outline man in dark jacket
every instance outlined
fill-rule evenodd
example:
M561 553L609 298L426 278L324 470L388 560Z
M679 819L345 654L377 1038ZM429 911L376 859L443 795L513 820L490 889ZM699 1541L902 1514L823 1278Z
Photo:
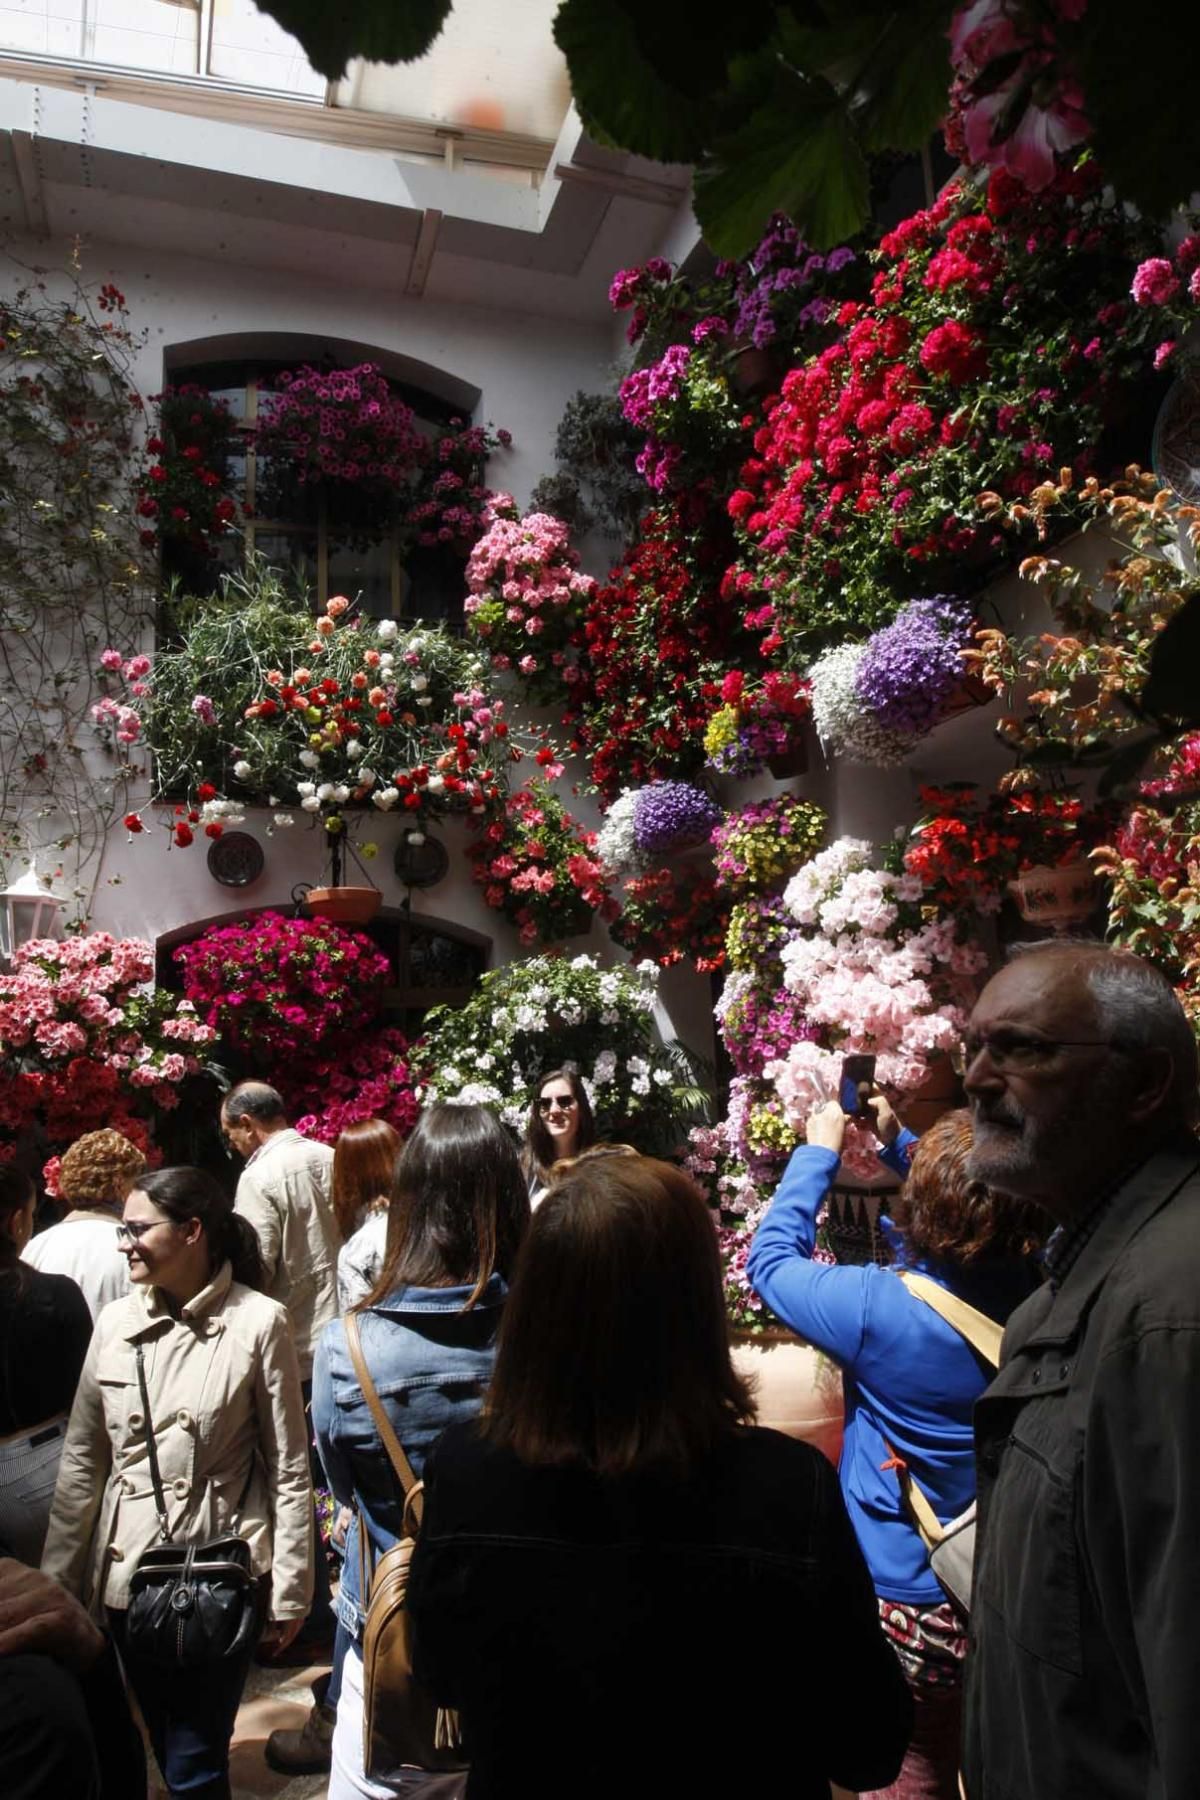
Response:
M976 1406L979 1526L967 1676L964 1772L968 1800L1194 1800L1200 1793L1200 1634L1194 1609L1200 1584L1200 1150L1195 1137L1198 1074L1195 1039L1170 985L1149 964L1099 945L1057 941L1029 947L987 984L971 1019L966 1077L976 1128L970 1172L991 1188L1042 1203L1060 1225L1046 1252L1049 1281L1009 1319L1000 1373Z

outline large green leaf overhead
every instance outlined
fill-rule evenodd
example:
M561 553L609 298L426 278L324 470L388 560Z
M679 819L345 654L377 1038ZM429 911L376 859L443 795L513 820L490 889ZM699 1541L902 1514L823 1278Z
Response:
M743 0L710 15L690 0L561 0L553 27L582 120L597 140L651 159L695 164L698 213L712 248L725 255L741 255L755 244L774 210L786 210L813 245L825 248L863 228L869 218L868 158L893 152L914 152L928 142L945 112L950 81L948 31L956 0ZM1187 201L1200 169L1200 109L1195 100L1200 0L1159 0L1150 13L1123 0L1090 0L1078 20L1055 16L1054 31L1068 66L1077 73L1099 160L1121 196L1156 217ZM355 57L383 63L411 61L429 50L450 13L452 0L257 0L258 5L298 39L314 68L336 81Z
M298 40L313 68L331 82L342 78L350 61L356 58L387 64L410 61L422 56L436 39L451 12L452 0L256 0L258 6Z

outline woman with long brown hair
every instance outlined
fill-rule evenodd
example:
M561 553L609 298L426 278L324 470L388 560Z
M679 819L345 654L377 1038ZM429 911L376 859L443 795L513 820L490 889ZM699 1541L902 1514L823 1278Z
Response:
M633 1155L583 1157L554 1184L534 1215L505 1311L495 1376L482 1418L447 1431L425 1463L425 1514L408 1584L419 1675L441 1705L460 1707L470 1767L467 1799L534 1800L768 1793L784 1784L797 1800L828 1800L830 1779L856 1788L890 1778L900 1764L911 1709L901 1672L879 1629L868 1577L830 1467L813 1447L752 1426L753 1398L731 1364L716 1237L703 1197L679 1168ZM719 1700L743 1664L752 1705Z
M387 1216L402 1139L392 1126L382 1119L372 1118L349 1125L337 1138L332 1169L332 1203L343 1244L338 1256L337 1271L339 1311L344 1313L367 1297L379 1277L386 1249Z
M426 1111L404 1147L396 1171L383 1266L370 1294L354 1309L366 1370L418 1480L430 1445L450 1423L477 1413L490 1380L496 1334L509 1281L530 1214L526 1187L512 1138L484 1107L440 1103ZM361 1591L359 1540L365 1530L368 1565L402 1534L403 1496L354 1366L342 1320L325 1328L314 1365L313 1420L320 1455L336 1501L353 1509L337 1606L340 1636L348 1635L333 1736L330 1800L392 1795L403 1784L369 1779L364 1773L362 1741L362 1637L367 1596Z
M521 1160L532 1201L546 1188L555 1162L573 1159L596 1143L596 1127L588 1093L579 1072L570 1064L541 1076L532 1097Z

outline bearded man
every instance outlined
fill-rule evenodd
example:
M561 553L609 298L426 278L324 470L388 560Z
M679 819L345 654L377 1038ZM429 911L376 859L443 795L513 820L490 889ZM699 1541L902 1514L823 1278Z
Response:
M1000 1372L975 1409L979 1520L966 1689L964 1776L968 1800L1193 1800L1200 1794L1200 1634L1195 1611L1200 1563L1200 1152L1196 1137L1198 1069L1195 1038L1170 984L1141 959L1094 944L1061 940L1027 947L987 985L970 1019L965 1079L975 1130L969 1173L990 1189L1040 1203L1059 1225L1045 1256L1050 1280L1009 1318Z

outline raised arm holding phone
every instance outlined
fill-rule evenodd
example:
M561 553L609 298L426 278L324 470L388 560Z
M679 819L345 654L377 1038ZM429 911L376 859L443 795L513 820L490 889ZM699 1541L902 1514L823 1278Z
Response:
M975 1492L971 1413L992 1371L958 1331L885 1268L832 1266L813 1262L817 1213L838 1171L848 1115L839 1098L815 1109L751 1246L747 1267L752 1285L782 1322L832 1357L843 1368L846 1426L840 1473L843 1494L873 1579L883 1625L895 1645L916 1701L913 1742L895 1787L878 1791L899 1800L913 1794L956 1800L964 1625L940 1585L901 1489L896 1460L910 1468L943 1524L966 1510ZM919 1140L904 1129L883 1092L863 1086L859 1070L843 1067L842 1096L871 1117L884 1161L907 1178L891 1220L884 1223L901 1266L935 1282L998 1322L1038 1284L1035 1250L1040 1232L1035 1210L1000 1201L968 1183L964 1168L972 1137L966 1113L949 1113Z

